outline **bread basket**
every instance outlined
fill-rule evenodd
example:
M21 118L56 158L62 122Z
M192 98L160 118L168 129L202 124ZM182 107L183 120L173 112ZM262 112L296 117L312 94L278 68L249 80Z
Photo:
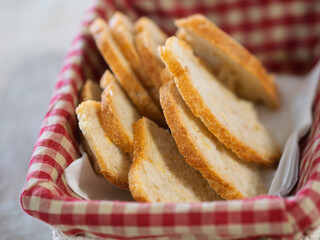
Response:
M106 67L88 31L89 24L97 17L107 18L116 8L134 18L144 15L152 17L167 31L172 33L172 19L200 12L207 15L221 27L233 36L261 59L269 70L277 72L284 71L303 73L311 69L319 57L320 31L320 23L319 2L315 1L221 1L210 3L210 1L177 1L147 1L117 1L101 0L95 2L94 6L88 10L81 25L81 30L72 43L58 77L55 89L32 156L25 187L21 195L21 204L25 212L60 230L67 235L79 235L95 238L126 239L240 239L255 239L259 237L267 237L297 239L320 225L320 94L318 93L314 103L314 116L312 128L301 144L299 180L290 197L264 196L241 200L185 204L169 203L159 203L153 204L132 202L84 200L76 196L67 185L63 173L64 169L80 156L77 125L74 111L78 103L78 96L86 77L98 80ZM302 27L306 28L298 34L296 30Z

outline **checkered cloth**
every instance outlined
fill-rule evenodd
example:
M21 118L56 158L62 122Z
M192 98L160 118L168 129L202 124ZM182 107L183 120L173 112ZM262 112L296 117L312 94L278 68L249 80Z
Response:
M262 236L296 239L320 225L320 91L317 95L314 107L314 123L302 147L301 156L299 181L292 196L284 198L276 196L262 196L241 200L185 204L167 203L158 203L154 204L113 201L86 201L78 198L67 185L63 173L64 169L79 156L78 131L74 110L78 103L78 94L86 78L99 79L106 67L88 31L88 27L94 18L99 17L107 18L115 9L123 11L133 18L143 15L147 15L158 21L168 32L172 31L172 24L166 20L199 12L206 14L215 22L254 52L272 70L295 70L299 72L309 70L319 55L319 44L320 10L319 1L239 1L235 0L221 1L133 1L125 0L114 3L110 0L96 1L94 7L88 10L83 21L80 33L73 42L58 77L57 84L40 132L32 157L27 177L27 183L21 195L21 205L27 213L59 229L69 236L81 234L88 237L135 239L141 238L146 239L230 239L234 238L253 239Z

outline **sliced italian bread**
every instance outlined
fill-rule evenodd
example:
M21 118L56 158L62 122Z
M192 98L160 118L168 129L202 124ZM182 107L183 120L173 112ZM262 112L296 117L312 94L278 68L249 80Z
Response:
M131 161L127 154L120 150L109 138L104 130L102 126L100 114L100 102L89 100L84 102L83 102L76 108L76 112L79 123L79 127L85 139L87 144L99 167L101 172L108 181L114 185L120 188L129 190L128 181L128 174L131 163Z
M162 113L159 107L158 108L151 98L149 94L140 82L138 78L131 68L128 62L123 55L113 39L108 26L106 22L99 18L92 23L90 27L90 31L94 38L97 46L106 61L115 75L120 84L126 92L128 96L141 114L153 120L162 125L165 125L165 121Z
M136 49L135 42L135 31L133 23L127 16L120 12L115 12L109 20L108 22L112 36L122 53L130 65L133 70L139 78L139 79L144 86L149 92L152 98L159 104L159 94L155 95L152 90L154 87L152 81L142 67L142 63L139 55Z
M115 81L110 83L104 90L101 99L101 111L102 125L107 134L112 141L123 151L129 153L133 153L133 135L132 124L141 118L141 116L128 98L125 93Z
M261 171L258 165L244 162L228 149L211 133L207 129L200 119L193 115L189 108L184 101L181 96L173 81L171 81L160 89L161 104L163 108L166 119L179 150L189 164L200 172L202 175L223 199L237 199L246 198L267 193L261 175Z
M101 99L102 90L97 83L90 79L87 79L84 85L83 86L80 96L80 103L89 100L100 101ZM91 150L86 140L81 132L80 133L80 138L81 144L84 150L87 154L92 165L94 169L97 173L100 173L100 169L99 165L98 165L94 155Z
M124 56L127 60L132 68L133 69L135 70L141 67L141 61L136 49L134 41L134 36L135 32L133 23L129 17L120 12L115 12L111 17L108 22L109 27L113 38Z
M154 86L158 89L161 87L160 73L164 66L161 60L158 55L157 48L160 45L164 45L165 41L168 36L150 19L146 17L142 17L135 23L135 27L137 34L135 39L137 48L138 51L143 63L143 67L148 74L152 81Z
M84 84L80 95L80 102L90 100L100 101L101 97L102 90L97 83L90 79L87 79Z
M220 200L219 196L202 176L199 172L194 169L187 163L179 152L175 143L171 135L167 130L160 128L154 123L146 118L142 118L133 125L134 137L134 154L133 163L129 172L129 185L133 198L138 201L147 202L194 202Z
M194 55L190 46L185 42L175 37L171 37L166 41L166 45L160 48L160 56L168 69L174 77L174 80L183 98L195 116L199 117L206 126L224 145L235 153L244 161L260 163L267 165L271 165L280 158L280 151L275 141L259 121L252 104L244 100L239 99L213 76L215 75L210 74Z
M175 21L176 26L180 29L178 32L178 36L185 40L190 44L197 55L204 59L214 67L218 79L234 91L239 96L250 100L263 102L268 105L275 108L279 106L279 98L277 90L273 80L272 76L268 74L266 70L258 59L247 50L219 28L207 18L200 14L196 14L186 18L180 19Z

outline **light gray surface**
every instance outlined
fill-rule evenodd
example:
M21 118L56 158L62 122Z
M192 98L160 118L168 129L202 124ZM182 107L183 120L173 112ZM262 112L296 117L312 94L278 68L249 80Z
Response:
M1 68L0 87L0 154L1 158L0 165L0 239L52 239L51 230L43 223L29 216L21 210L19 199L20 193L25 183L29 162L36 139L54 87L56 77L70 43L78 31L80 22L86 8L93 2L89 0L67 0L63 1L51 0L29 0L25 1L17 0L0 0L0 64Z

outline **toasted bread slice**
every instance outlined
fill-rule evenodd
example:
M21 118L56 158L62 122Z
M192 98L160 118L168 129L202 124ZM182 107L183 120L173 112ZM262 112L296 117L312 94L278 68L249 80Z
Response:
M94 156L99 167L101 172L108 181L114 185L120 188L129 190L128 183L128 174L131 163L131 161L127 154L121 151L109 138L103 128L101 123L100 112L100 102L90 100L81 103L76 109L76 112L79 123L79 127L91 151Z
M168 69L174 77L174 80L184 100L190 108L194 115L200 118L209 130L228 148L238 155L243 161L261 163L267 165L271 165L280 158L280 151L275 141L269 134L265 128L259 121L252 104L244 100L239 99L230 91L225 87L211 74L206 69L193 54L192 50L187 43L175 37L171 37L166 41L166 45L160 48L160 56L165 63Z
M140 68L141 66L141 61L139 56L136 50L134 42L134 27L132 22L127 16L120 12L115 12L109 20L108 22L112 36L124 56L128 61L133 70Z
M176 26L184 31L178 31L178 36L187 41L192 47L195 53L196 54L207 61L216 69L218 78L241 97L251 100L257 101L261 101L270 106L275 108L279 106L279 98L277 90L272 77L268 74L266 70L258 59L242 46L220 29L203 15L197 14L186 18L177 20L175 22Z
M202 176L199 172L195 170L187 163L179 152L175 143L171 135L167 130L159 128L156 124L146 118L142 118L133 125L134 133L134 156L133 163L129 172L129 184L132 195L137 201L150 202L193 202L219 200L221 199L219 196Z
M143 69L141 60L139 55L136 49L135 42L135 32L133 23L127 16L120 12L115 12L111 18L110 18L108 23L112 34L112 36L122 53L127 60L133 70L137 75L139 79L144 86L148 90L154 87L152 82L148 75ZM159 96L157 96L157 102L159 102ZM152 98L152 92L148 91L150 92Z
M80 96L80 102L90 100L100 101L101 97L102 90L97 83L90 79L87 79L84 85L83 86Z
M160 45L164 45L165 41L168 36L150 19L146 17L142 17L135 23L135 27L137 34L135 40L136 40L136 44L138 51L143 63L143 67L148 74L152 80L154 86L158 89L161 87L160 73L164 66L161 60L158 55L157 48Z
M97 83L90 79L87 79L84 85L83 86L80 96L80 102L83 102L89 100L100 101L101 99L102 90ZM100 173L100 169L99 165L98 165L94 155L91 150L86 140L83 135L83 134L80 133L80 140L85 152L86 152L92 165L94 169L97 173Z
M135 32L134 28L133 23L127 16L120 12L115 12L111 18L110 18L108 23L113 37L116 43L120 49L122 53L141 82L146 89L157 106L160 107L159 96L159 92L154 86L151 79L145 70L144 71L140 57L136 49L135 42Z
M117 82L113 74L108 70L107 69L101 78L100 81L100 86L103 90L104 89L112 82L117 84ZM149 90L149 92L154 101L159 108L161 108L160 103L159 95L159 91L157 89L153 88Z
M153 120L162 125L165 125L165 121L162 113L160 109L155 104L146 90L142 85L138 79L136 75L131 68L129 64L119 49L113 39L108 26L106 22L98 17L91 25L90 30L95 40L97 46L106 61L109 65L116 77L120 84L126 92L128 96L141 114L148 117Z
M133 153L133 135L132 124L141 118L141 116L118 84L116 82L112 82L107 86L103 92L102 96L101 107L101 111L102 125L107 134L110 138L123 152Z
M112 73L108 70L106 70L102 76L99 83L100 87L100 88L104 89L111 83L117 83L117 81Z
M161 102L167 122L180 152L191 166L200 171L203 176L222 198L227 199L237 199L250 197L267 193L264 185L258 165L244 162L228 149L211 133L207 129L200 119L194 116L182 98L173 81L172 81L162 87L160 91Z

